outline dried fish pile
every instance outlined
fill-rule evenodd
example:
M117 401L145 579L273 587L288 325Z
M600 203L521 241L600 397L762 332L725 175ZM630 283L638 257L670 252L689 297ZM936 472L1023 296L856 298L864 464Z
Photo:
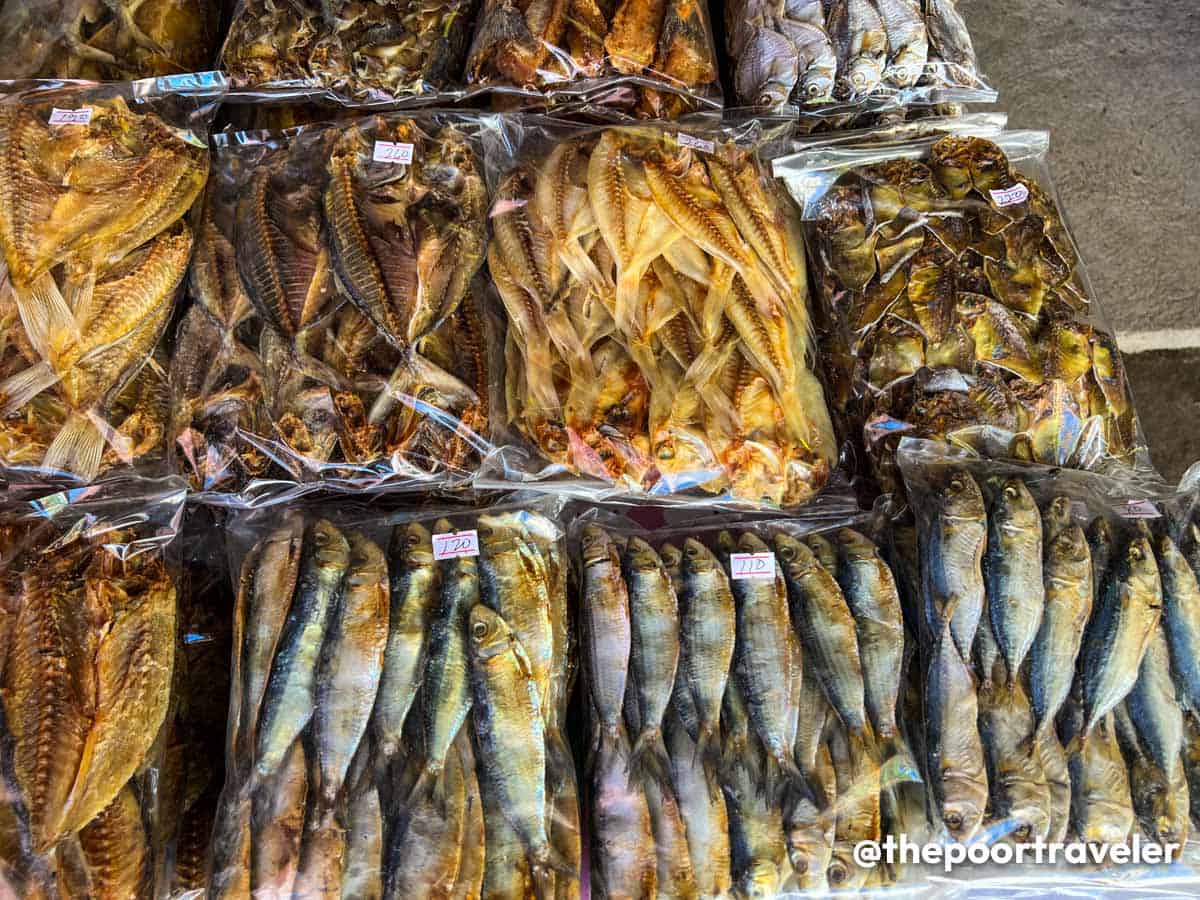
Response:
M601 105L627 109L639 118L673 118L688 112L720 105L717 59L705 0L489 0L483 1L466 65L466 84L533 93L553 103L588 98Z
M772 108L791 103L805 107L861 103L869 99L891 99L898 107L943 88L983 89L971 36L954 0L787 0L781 4L763 0L730 0L726 5L726 39L737 100L743 105Z
M644 539L586 524L581 531L581 638L591 732L586 808L592 826L592 895L619 898L750 896L768 898L796 891L878 886L897 874L859 868L851 852L856 843L903 831L912 841L927 832L924 796L906 730L920 722L920 713L905 715L906 641L898 584L871 538L849 527L799 538L774 521L737 534L671 534L656 548Z
M558 528L537 512L496 510L467 521L403 522L395 526L386 552L369 534L291 512L251 549L242 566L228 748L229 773L215 832L212 896L362 897L578 897L580 852L574 766L563 734L572 674L564 557Z
M0 78L11 79L41 77L72 78L107 81L196 72L210 68L215 50L220 16L220 3L215 0L60 0L13 0L0 7Z
M477 3L473 0L239 0L220 59L237 88L275 91L322 90L356 103L444 93L458 82Z
M934 802L933 817L953 839L965 842L982 833L1019 842L1078 840L1096 844L1123 844L1140 830L1143 840L1181 845L1187 840L1200 771L1193 751L1200 733L1194 720L1195 637L1200 631L1200 519L1173 530L1160 516L1153 502L1117 503L1098 514L1088 491L1034 466L1023 478L1015 468L961 467L952 460L931 465L925 451L901 449L901 466L917 509L927 626L923 649L927 764Z
M685 146L684 136L649 128L621 128L557 143L512 168L503 178L493 207L489 270L509 319L505 354L507 418L547 459L570 472L610 481L623 490L668 493L695 490L777 505L796 505L817 493L828 478L835 447L821 387L809 368L809 321L805 261L794 209L763 172L754 153L730 143L709 144L710 153Z
M0 362L0 461L10 473L70 474L87 481L112 467L162 459L166 422L164 373L154 355L191 257L192 233L184 217L204 187L209 162L200 122L187 131L132 100L127 85L110 88L74 88L9 95L0 101L0 238L5 268L0 304L5 338ZM50 123L65 107L82 116L82 124ZM163 98L186 105L187 98Z
M886 492L897 485L893 452L901 436L935 437L991 455L1085 468L1132 462L1142 441L1125 372L1112 335L1099 322L1083 267L1044 176L1045 133L1011 131L991 140L954 134L915 139L873 149L865 145L817 149L777 162L776 171L796 193L807 193L805 220L820 305L826 317L821 343L843 440L865 447L866 462ZM1004 148L1021 156L1020 166L1038 177L1021 173ZM806 177L822 186L804 188Z
M450 121L387 116L262 136L240 135L220 145L190 276L191 307L180 325L172 362L173 402L172 445L195 489L232 492L259 476L298 482L331 477L371 483L382 479L422 481L472 468L488 434L487 341L474 277L485 255L487 192L471 135Z
M0 528L5 564L0 576L0 706L0 772L5 790L0 808L0 882L7 896L82 898L125 898L151 896L156 842L152 828L157 801L158 736L168 714L176 643L176 585L164 551L164 533L182 505L182 492L156 502L93 495L31 512L5 507Z

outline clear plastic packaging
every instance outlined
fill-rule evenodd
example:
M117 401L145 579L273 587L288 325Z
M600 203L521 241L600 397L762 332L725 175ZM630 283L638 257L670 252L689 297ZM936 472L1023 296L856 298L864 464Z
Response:
M495 503L483 509L403 514L318 505L237 513L228 524L230 557L238 588L225 785L215 830L209 896L411 896L579 897L580 839L574 761L565 738L567 707L575 673L565 545L556 502L543 498L529 503Z
M221 62L238 92L263 95L270 98L319 94L335 101L353 104L454 99L463 92L458 88L470 28L475 19L477 0L365 0L238 0L221 54Z
M576 517L570 532L577 574L587 748L584 812L591 834L591 895L596 897L797 896L816 891L880 887L904 876L858 865L854 845L902 833L914 841L927 832L924 785L919 774L920 712L912 710L915 649L903 619L914 598L901 566L884 561L895 554L887 519L860 512L846 499L794 518L730 517L720 523L668 510L668 521L649 527L641 509L635 520L598 507Z
M0 172L0 249L4 253L0 300L6 338L0 358L0 464L9 482L91 481L104 471L137 468L161 474L165 463L165 360L158 346L191 257L193 237L187 214L203 189L209 171L208 127L225 85L219 72L108 84L35 83L0 97L0 150L7 161Z
M477 274L486 253L488 192L478 152L479 118L447 114L413 117L392 114L268 133L220 134L189 286L192 303L179 325L172 364L173 410L171 441L177 465L197 490L220 497L321 483L361 490L374 486L411 487L461 480L471 473L487 446L490 339Z
M1190 785L1197 787L1191 698L1200 610L1194 498L1176 493L1162 483L1026 463L981 459L934 442L908 438L901 443L897 457L919 536L921 639L926 756L935 832L952 841L994 843L1079 842L1096 847L1173 844L1174 867L1122 868L1112 863L1009 866L989 873L958 873L963 880L992 874L1018 890L1026 879L1056 878L1073 889L1114 882L1145 892L1163 875L1184 879L1176 886L1196 889L1194 850L1182 851L1191 828Z
M465 80L469 90L496 92L498 102L510 107L531 104L625 114L644 119L673 119L695 111L719 109L722 101L715 45L706 0L579 0L520 3L509 0L482 0L466 65Z
M98 3L73 0L23 0L4 4L0 12L0 79L45 77L116 81L203 71L212 65L219 35L221 0L106 0Z
M506 408L481 483L552 482L556 488L613 495L706 496L748 505L791 506L810 500L827 482L836 451L822 388L813 374L806 269L797 211L760 162L756 148L774 136L761 122L723 129L694 123L684 132L662 125L602 129L573 127L544 119L505 120L509 136L489 159L500 180L493 206L489 272L508 322L501 390Z
M923 104L995 102L996 96L980 74L971 37L954 0L789 0L781 5L760 0L730 0L724 5L726 46L737 103L771 110L791 103L809 115L839 116L862 109L901 109Z
M161 836L156 824L165 732L171 700L177 637L177 534L186 488L178 479L115 482L53 494L28 503L6 502L0 510L0 648L3 652L0 736L0 771L5 785L0 810L0 895L15 897L151 897Z
M931 134L888 133L849 140L834 138L774 161L774 170L802 207L820 318L819 341L839 433L851 470L872 475L886 492L896 487L893 453L900 436L934 437L990 455L1098 470L1149 465L1126 374L1113 336L1104 323L1045 166L1049 139L1044 131L1006 131L987 118L968 117L961 120L930 120Z

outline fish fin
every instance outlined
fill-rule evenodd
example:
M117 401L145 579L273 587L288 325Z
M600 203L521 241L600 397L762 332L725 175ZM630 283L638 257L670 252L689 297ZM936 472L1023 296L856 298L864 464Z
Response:
M575 867L555 848L548 842L533 850L529 855L534 883L534 894L537 900L551 900L556 896L555 885L559 876L578 880L579 874Z
M666 749L661 728L655 727L644 730L637 739L630 756L629 767L631 777L650 776L666 790L670 790L670 759Z
M427 797L432 796L435 802L440 804L439 808L444 809L445 797L444 779L440 778L443 770L439 767L432 767L427 763L420 773L407 798L407 803L410 807L415 805Z
M555 727L547 729L546 740L548 757L547 762L548 769L552 769L557 780L553 785L558 789L574 770L574 763L571 752L559 728Z
M72 412L44 454L42 465L45 469L74 473L89 482L99 473L104 446L104 437L93 421L83 414Z
M35 351L45 360L54 356L54 347L80 339L78 325L54 279L48 272L35 279L29 291L14 291L18 313L27 336Z
M709 727L706 731L702 725L696 748L696 754L697 758L719 769L722 763L722 754L719 737L715 728Z
M1067 743L1064 747L1065 755L1069 757L1077 755L1082 752L1087 736L1087 730L1086 729L1074 735Z
M864 757L874 765L878 765L881 759L879 747L872 729L869 724L865 723L862 728L848 733L850 756L851 760L858 761Z
M0 399L4 399L4 405L0 413L5 417L13 415L40 393L57 383L60 377L53 369L48 362L42 361L16 373L0 383Z

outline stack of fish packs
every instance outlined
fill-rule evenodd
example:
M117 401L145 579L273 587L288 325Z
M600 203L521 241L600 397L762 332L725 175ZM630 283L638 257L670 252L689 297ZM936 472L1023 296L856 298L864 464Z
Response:
M214 833L211 896L388 897L440 896L485 897L579 896L580 843L574 762L564 734L573 673L564 546L558 525L537 509L499 506L475 515L433 520L368 518L339 526L316 510L240 518L230 525L241 555L231 704L227 737L227 779Z
M438 113L420 119L392 114L272 133L220 136L190 277L191 304L178 330L173 358L172 448L196 490L235 494L255 478L422 484L435 476L462 477L476 466L488 435L488 351L479 287L472 283L485 255L487 194L473 120Z
M805 258L795 208L766 174L753 148L724 136L698 137L651 126L579 131L538 122L523 125L516 159L506 168L494 200L488 270L508 320L504 352L506 419L551 465L505 463L506 477L586 476L625 492L663 494L691 492L777 506L801 504L826 485L835 451L824 395L812 370Z
M1200 729L1195 721L1197 638L1200 633L1200 524L1192 509L1178 516L1177 497L1149 494L1095 475L1028 465L982 463L938 454L928 442L902 445L900 461L919 530L924 621L921 630L926 766L935 824L954 840L1062 841L1068 836L1093 844L1124 844L1137 833L1178 853L1190 831L1189 799L1200 786Z
M5 340L0 356L0 460L10 480L69 474L87 482L114 466L163 465L167 409L165 359L155 352L190 262L193 239L186 215L203 190L208 173L207 124L221 90L221 79L195 79L195 90L179 92L142 82L99 86L48 84L4 96L0 109L0 242L5 270L0 298Z
M1116 342L1101 320L1082 263L1059 210L1045 166L1048 134L1001 130L988 116L959 120L928 120L928 132L894 139L863 137L817 145L774 162L774 170L802 204L820 316L821 347L840 433L859 469L874 478L886 493L899 487L893 454L901 436L935 437L991 455L1095 470L1137 462L1144 445Z
M732 0L726 4L726 37L736 98L741 105L773 109L790 103L809 113L847 112L857 106L888 106L896 108L943 94L987 103L987 87L979 74L972 38L954 0L787 0L783 4L758 0Z
M60 494L50 505L5 503L0 513L0 685L0 775L5 789L0 805L0 881L8 896L78 898L152 897L163 835L156 825L163 769L162 736L167 726L175 670L178 573L170 544L185 498L177 482L143 482L137 492L106 487L70 500Z
M729 531L679 525L652 534L602 515L578 529L582 645L589 737L585 768L586 803L592 837L591 890L598 897L786 896L796 891L882 886L901 872L860 868L852 852L858 842L880 840L883 833L928 834L924 792L913 751L920 746L919 698L907 688L913 647L905 630L899 583L859 516L838 528L788 520L753 520Z

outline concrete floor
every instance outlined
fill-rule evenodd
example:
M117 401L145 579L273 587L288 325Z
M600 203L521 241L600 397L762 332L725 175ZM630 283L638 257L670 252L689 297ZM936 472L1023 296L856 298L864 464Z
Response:
M1172 480L1200 455L1200 102L1200 4L1195 0L958 0L975 40L981 69L1000 93L998 108L1008 111L1013 127L1047 128L1051 133L1051 168L1101 307L1122 345L1155 464Z

